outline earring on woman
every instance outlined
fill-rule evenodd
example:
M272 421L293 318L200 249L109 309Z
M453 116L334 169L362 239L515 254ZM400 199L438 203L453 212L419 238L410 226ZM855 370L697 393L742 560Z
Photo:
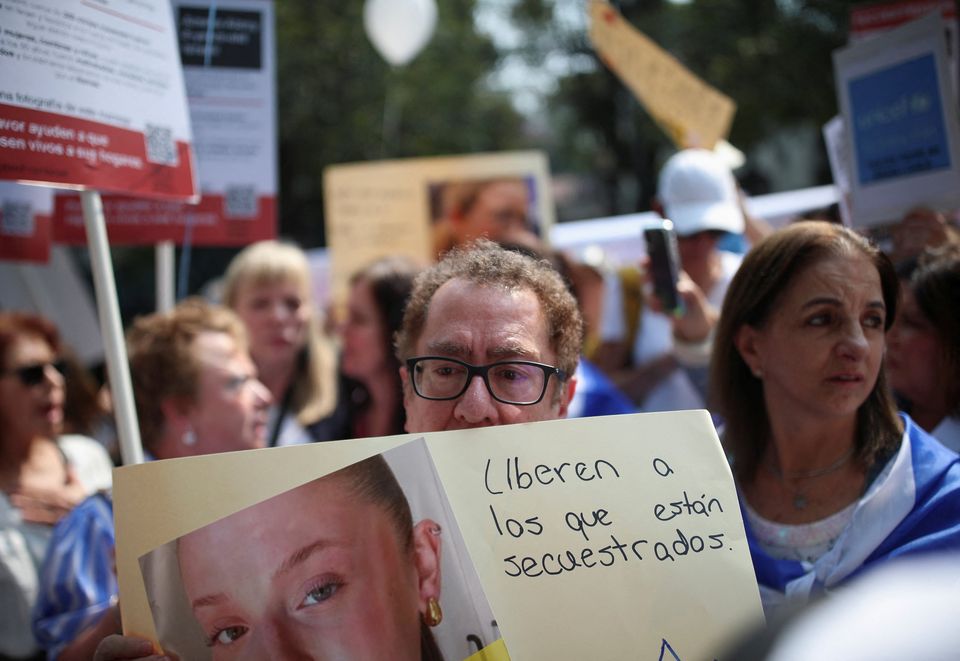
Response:
M424 623L429 627L435 627L441 623L443 617L442 610L438 601L435 597L428 598L426 613L424 613L423 618Z
M183 434L181 438L182 444L188 447L191 447L195 445L197 441L196 435L191 426Z

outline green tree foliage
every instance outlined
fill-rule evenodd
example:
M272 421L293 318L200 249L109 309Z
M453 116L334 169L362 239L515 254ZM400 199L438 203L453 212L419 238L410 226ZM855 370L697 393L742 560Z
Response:
M845 43L851 1L842 0L696 0L683 4L659 0L624 0L613 3L628 21L674 55L700 77L734 99L738 106L729 141L746 152L782 129L803 124L821 125L837 112L831 52ZM587 10L582 0L514 0L514 18L531 35L522 54L530 61L544 57L550 49L560 49L579 60L592 59L592 66L577 66L577 71L559 81L550 102L553 139L550 145L553 171L593 172L601 183L606 213L622 213L647 208L655 188L656 172L662 154L673 146L619 80L597 59L583 29L571 30L556 27L559 9L575 4ZM829 176L822 164L817 177Z
M484 82L500 57L488 37L477 32L473 22L475 0L441 0L438 4L438 25L433 39L411 64L394 69L384 62L367 39L363 26L361 1L331 3L312 0L285 0L276 3L278 118L280 150L280 200L281 232L308 246L323 244L322 170L329 165L373 159L476 152L522 147L523 122L505 95L490 91Z

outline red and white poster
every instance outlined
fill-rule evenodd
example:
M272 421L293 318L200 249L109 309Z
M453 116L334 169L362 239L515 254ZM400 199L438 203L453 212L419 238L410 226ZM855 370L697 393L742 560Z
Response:
M102 197L109 237L112 244L150 244L165 240L198 245L240 245L275 237L277 221L276 200L277 182L273 3L268 0L231 0L227 1L176 0L172 3L194 140L201 200L197 206L112 195ZM54 225L54 240L66 243L83 243L85 235L80 199L74 195L57 195Z
M51 237L51 222L53 190L45 187L27 186L9 182L0 181L0 260L6 260L45 263L49 260Z
M857 5L851 8L849 38L851 44L875 36L931 13L937 13L941 15L946 37L947 53L951 68L951 82L960 89L960 25L958 21L956 0L895 0Z
M1 179L187 201L196 195L190 128L171 9L167 0L18 0L0 3L0 173Z

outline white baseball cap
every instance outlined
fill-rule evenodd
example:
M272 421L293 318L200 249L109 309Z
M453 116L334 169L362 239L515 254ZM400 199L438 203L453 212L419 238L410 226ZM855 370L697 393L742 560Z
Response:
M740 208L736 184L730 170L720 157L711 151L700 149L687 149L676 153L665 163L659 174L658 196L663 205L665 216L671 220L679 237L710 230L737 233L744 232L744 219Z

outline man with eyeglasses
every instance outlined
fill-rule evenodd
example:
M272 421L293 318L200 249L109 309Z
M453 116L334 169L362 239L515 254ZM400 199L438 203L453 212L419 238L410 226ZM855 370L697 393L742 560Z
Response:
M459 429L564 418L576 385L574 374L582 341L582 320L575 301L558 274L547 264L501 248L488 240L480 240L462 249L455 250L417 278L397 339L407 418L406 430L411 433Z

